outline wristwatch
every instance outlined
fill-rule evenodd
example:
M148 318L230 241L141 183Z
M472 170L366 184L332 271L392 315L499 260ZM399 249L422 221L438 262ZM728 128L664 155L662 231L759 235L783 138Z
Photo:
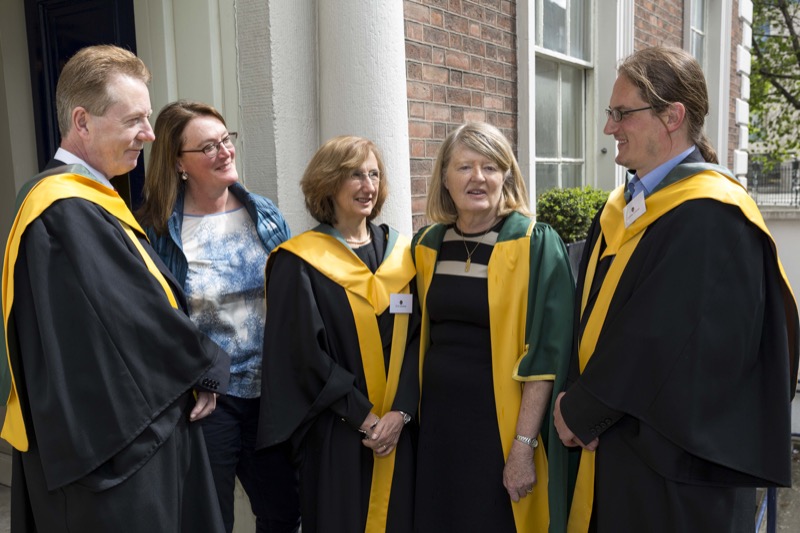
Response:
M411 420L412 419L411 415L408 414L402 411L398 411L402 416L404 425L408 424Z
M536 437L533 438L517 434L515 437L515 440L519 441L529 446L534 450L538 447L538 441Z

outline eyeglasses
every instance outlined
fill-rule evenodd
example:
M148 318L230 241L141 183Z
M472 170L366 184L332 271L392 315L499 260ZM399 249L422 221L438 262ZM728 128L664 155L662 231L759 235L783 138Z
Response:
M605 109L606 115L610 118L615 122L621 122L626 115L636 112L644 110L648 110L654 108L651 106L644 107L630 110L624 110L624 111L619 108L609 108Z
M232 149L238 136L238 132L229 132L225 137L218 142L214 143L210 143L200 149L188 150L181 150L181 153L198 153L202 152L204 154L210 159L214 159L218 154L221 146L224 145L227 150Z
M351 180L363 182L368 179L374 184L380 181L380 174L378 170L373 170L367 173L365 172L361 172L356 170L352 172L351 176Z

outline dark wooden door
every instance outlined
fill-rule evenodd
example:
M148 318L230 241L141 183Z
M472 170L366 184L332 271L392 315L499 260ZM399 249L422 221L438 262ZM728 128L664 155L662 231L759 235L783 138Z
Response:
M25 0L26 19L34 115L36 129L38 165L41 171L59 147L60 139L57 121L55 96L57 80L62 68L71 56L83 47L96 44L114 44L136 53L133 0ZM114 185L132 208L138 207L144 178L143 156L140 156L139 164L129 175L115 178Z

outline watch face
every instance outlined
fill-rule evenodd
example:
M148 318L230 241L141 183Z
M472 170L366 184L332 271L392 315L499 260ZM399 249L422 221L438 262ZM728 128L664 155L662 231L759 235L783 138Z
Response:
M403 413L403 420L404 424L408 424L411 420L411 416L409 414L405 413Z

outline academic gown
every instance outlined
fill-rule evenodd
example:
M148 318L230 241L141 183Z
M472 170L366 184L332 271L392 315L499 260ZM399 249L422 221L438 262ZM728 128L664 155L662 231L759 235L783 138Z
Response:
M351 278L357 285L372 286L376 279L330 226L323 225L312 231L315 241L304 241L293 251L279 247L270 254L267 270L267 310L258 447L263 447L290 440L299 466L302 526L304 533L351 533L365 530L369 508L381 507L375 497L378 480L373 474L380 462L386 463L389 458L375 458L373 451L362 444L359 428L371 410L380 415L390 410L399 410L415 415L419 398L416 357L404 357L394 400L381 409L373 408L365 364L356 321L361 321L364 327L376 322L380 337L375 369L384 375L390 372L390 355L395 318L388 308L379 313L354 309L349 298L358 287L343 288L348 283L337 277L341 272L325 272L334 251L343 254L348 265L361 264L360 273ZM367 527L366 531L411 532L414 477L412 439L413 423L403 429L395 452L391 494L384 526ZM407 240L385 226L371 225L380 270L386 268L390 257L402 256L402 266L395 269L395 275L406 289L414 274ZM412 340L418 318L412 315L407 335ZM281 246L288 246L307 237L304 233ZM347 253L358 263L348 263ZM305 260L296 254L307 252Z
M560 404L567 425L585 443L599 437L598 452L582 454L569 531L587 531L590 512L595 531L702 532L752 530L754 503L752 486L790 485L790 403L797 380L798 332L797 308L770 237L754 203L723 168L695 163L679 165L647 200L647 211L663 211L650 221L648 212L626 230L622 222L622 189L615 191L592 225L581 264L576 298L584 314L576 316L576 344L580 351L572 357L576 380ZM630 239L640 239L633 249L611 248ZM590 469L594 454L594 479L583 477Z
M223 531L222 523L200 426L188 421L194 385L202 383L221 392L227 389L229 356L195 328L184 312L183 295L172 276L149 247L143 233L117 194L86 177L71 175L60 185L71 192L47 206L25 226L19 214L6 249L3 296L9 357L14 384L3 436L14 445L11 532L140 532ZM143 260L146 252L173 294L173 306L165 289ZM48 188L57 176L44 179L28 198ZM141 243L142 252L133 244L131 234ZM86 191L97 196L96 201L86 200ZM133 233L125 232L119 213ZM18 249L12 245L16 234Z
M497 456L493 457L475 457L469 436L466 441L457 437L453 446L463 447L447 457L448 445L435 438L424 442L420 434L420 464L429 469L426 474L437 480L429 486L419 486L416 498L434 502L426 509L417 509L417 528L437 529L436 522L461 520L461 524L451 524L454 529L467 530L481 520L497 525L498 516L507 504L513 514L513 528L520 532L563 532L566 526L568 479L567 451L561 443L552 423L552 401L547 406L538 439L540 443L534 454L537 482L531 494L514 504L505 490L498 491L503 501L496 500L490 505L476 500L492 497L489 487L501 486L503 469L515 436L524 382L540 380L562 382L566 379L571 341L573 281L565 247L550 225L536 222L518 212L511 212L504 222L488 261L487 292L491 354L489 409L496 415L480 421L475 413L460 405L444 407L424 401L420 416L421 431L425 431L425 420L437 418L442 422L428 428L429 434L462 435L464 422L480 441L496 441ZM420 230L412 243L417 270L417 283L422 315L419 355L424 372L430 348L431 324L428 299L447 226L440 223ZM427 387L435 388L440 397L455 397L465 394L459 381L449 378L427 384L422 371L421 375L423 398ZM477 473L469 479L460 478L454 460L461 459L484 464L482 480ZM454 293L453 298L459 302L467 300ZM470 488L482 483L481 492ZM496 514L489 514L489 509L497 509Z

